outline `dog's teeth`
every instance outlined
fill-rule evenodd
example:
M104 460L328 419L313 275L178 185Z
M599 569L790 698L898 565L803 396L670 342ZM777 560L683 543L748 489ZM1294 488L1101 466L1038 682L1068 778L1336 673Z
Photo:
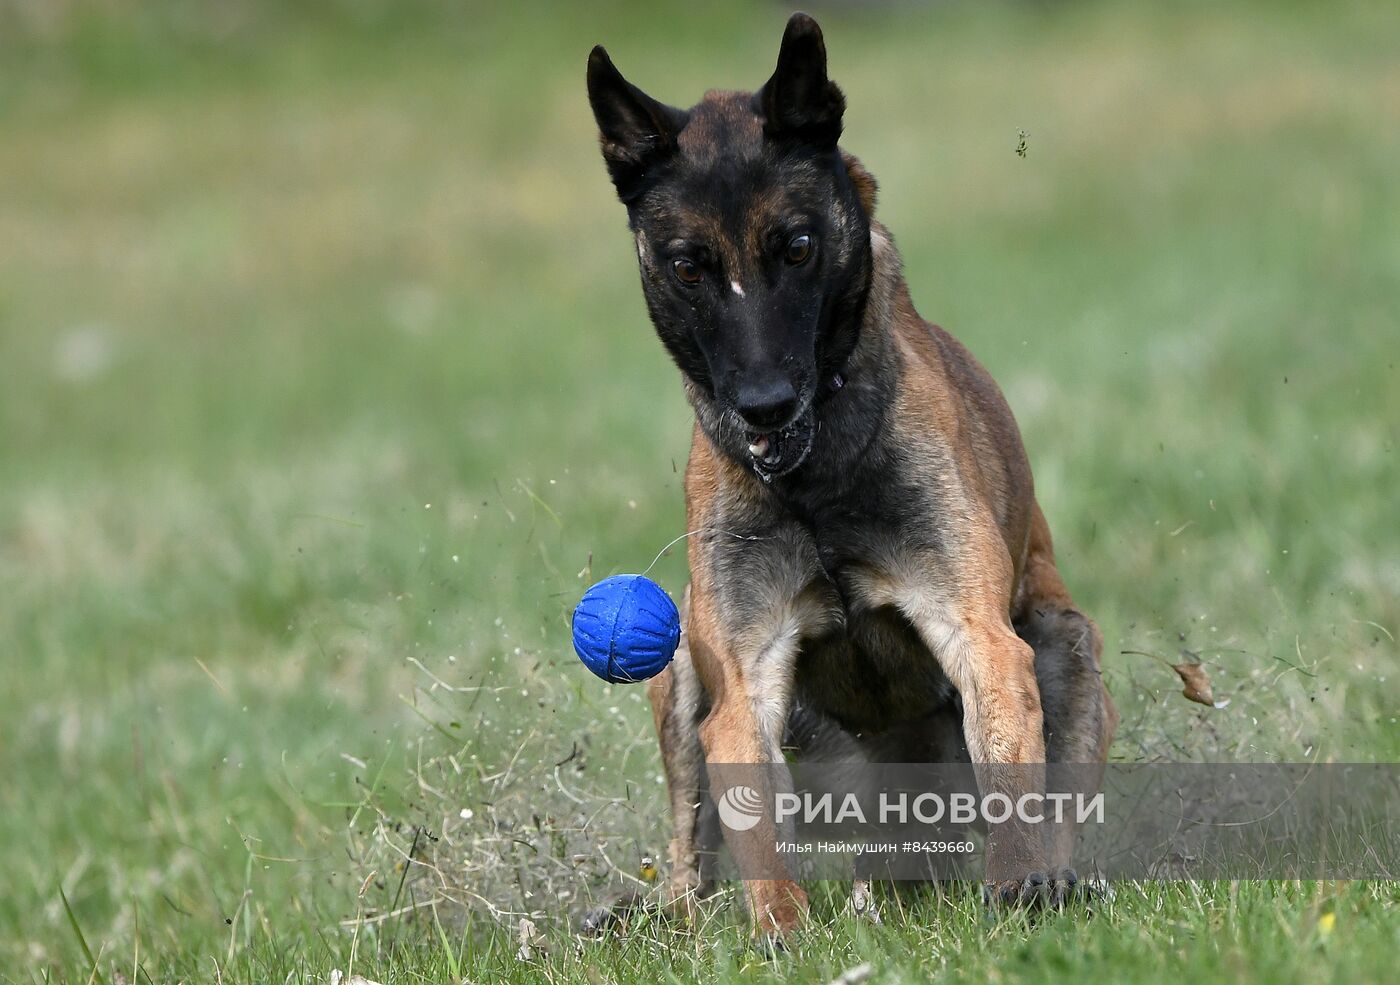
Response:
M761 458L765 457L769 449L769 441L766 436L760 436L749 444L748 449L751 455L756 458Z

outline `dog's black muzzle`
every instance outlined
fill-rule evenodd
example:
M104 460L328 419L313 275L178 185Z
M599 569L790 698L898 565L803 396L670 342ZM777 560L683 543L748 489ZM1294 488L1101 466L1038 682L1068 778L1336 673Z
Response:
M754 470L765 482L793 471L806 459L814 444L817 428L815 398L792 421L777 429L769 431L747 430L748 450ZM823 399L840 390L846 384L842 374L836 374L824 386L820 395Z

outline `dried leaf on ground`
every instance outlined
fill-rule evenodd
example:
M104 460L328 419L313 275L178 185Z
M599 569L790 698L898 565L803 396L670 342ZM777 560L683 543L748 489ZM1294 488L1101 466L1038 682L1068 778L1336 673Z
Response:
M515 956L521 961L531 961L537 956L542 956L547 953L546 943L543 935L538 929L535 923L528 918L522 917L519 922L517 933L517 938L519 946Z

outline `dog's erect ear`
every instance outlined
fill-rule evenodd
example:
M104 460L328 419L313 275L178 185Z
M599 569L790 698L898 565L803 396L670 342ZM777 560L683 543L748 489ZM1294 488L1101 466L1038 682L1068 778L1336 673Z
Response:
M635 196L640 182L649 168L676 150L676 136L686 123L687 113L658 102L627 81L616 68L602 46L595 46L589 57L587 75L588 96L600 133L601 150L618 193L624 202Z
M764 119L765 130L771 137L796 138L825 148L834 147L841 133L845 99L839 87L827 78L827 58L822 34L817 22L805 13L793 13L788 21L781 44L776 71L757 95L757 107Z

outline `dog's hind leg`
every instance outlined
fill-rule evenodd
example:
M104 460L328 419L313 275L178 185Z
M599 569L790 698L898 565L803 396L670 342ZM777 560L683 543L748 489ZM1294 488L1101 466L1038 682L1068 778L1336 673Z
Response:
M1102 678L1100 660L1103 639L1096 625L1075 606L1055 565L1051 537L1044 517L1037 504L1034 512L1029 550L1013 622L1018 633L1035 651L1034 663L1043 714L1048 783L1052 791L1091 795L1098 793L1118 717ZM1047 825L1047 857L1059 897L1073 890L1077 881L1070 863L1077 827L1071 822Z

